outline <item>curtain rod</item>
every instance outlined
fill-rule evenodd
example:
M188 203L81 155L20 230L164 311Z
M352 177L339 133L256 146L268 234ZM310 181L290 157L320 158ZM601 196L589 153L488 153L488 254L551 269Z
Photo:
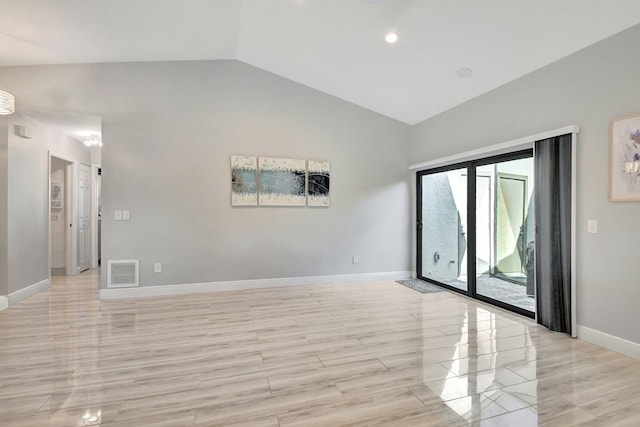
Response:
M412 170L429 168L443 166L464 161L501 154L519 149L533 148L533 142L553 137L572 133L576 134L580 132L580 126L576 125L572 125L548 131L498 144L492 145L478 149L464 152L421 163L410 165L408 169Z

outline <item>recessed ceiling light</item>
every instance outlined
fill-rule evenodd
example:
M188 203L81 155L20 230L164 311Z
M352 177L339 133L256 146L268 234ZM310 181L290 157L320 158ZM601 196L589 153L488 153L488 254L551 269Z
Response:
M473 70L469 68L461 68L457 70L457 73L458 77L463 78L469 78L473 76Z
M95 136L99 137L101 136L100 132L90 131L76 131L75 134L82 137L91 137Z
M387 43L392 44L396 43L398 40L398 35L394 32L390 32L385 35L385 39Z

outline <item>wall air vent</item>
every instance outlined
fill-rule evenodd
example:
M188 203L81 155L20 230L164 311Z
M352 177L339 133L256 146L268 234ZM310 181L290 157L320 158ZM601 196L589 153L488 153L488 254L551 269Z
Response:
M107 281L107 288L139 287L139 260L108 260Z
M18 124L14 125L14 134L19 137L27 139L31 139L32 138L30 129L23 125L16 125Z

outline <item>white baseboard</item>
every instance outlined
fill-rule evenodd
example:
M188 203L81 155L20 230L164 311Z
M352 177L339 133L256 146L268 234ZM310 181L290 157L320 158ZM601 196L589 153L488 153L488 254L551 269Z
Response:
M9 302L8 297L4 296L0 296L0 311L2 311L8 308L9 306Z
M387 272L341 275L323 276L316 276L247 280L167 285L126 288L100 289L99 298L103 300L139 297L163 296L222 291L226 291L269 288L314 285L322 285L374 281L406 279L412 277L412 271L398 271L394 272Z
M640 343L638 343L583 326L577 324L577 332L578 338L591 343L636 359L640 359Z
M8 303L10 307L25 299L43 290L50 288L51 284L50 279L46 279L39 282L17 291L9 294L8 299Z

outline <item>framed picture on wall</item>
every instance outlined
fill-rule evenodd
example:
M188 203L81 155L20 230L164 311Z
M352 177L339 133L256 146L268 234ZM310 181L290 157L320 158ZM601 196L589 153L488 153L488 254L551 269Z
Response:
M63 205L63 187L62 183L58 182L51 182L51 209L62 209Z
M609 199L612 201L640 201L640 114L611 120L610 151L610 195Z

